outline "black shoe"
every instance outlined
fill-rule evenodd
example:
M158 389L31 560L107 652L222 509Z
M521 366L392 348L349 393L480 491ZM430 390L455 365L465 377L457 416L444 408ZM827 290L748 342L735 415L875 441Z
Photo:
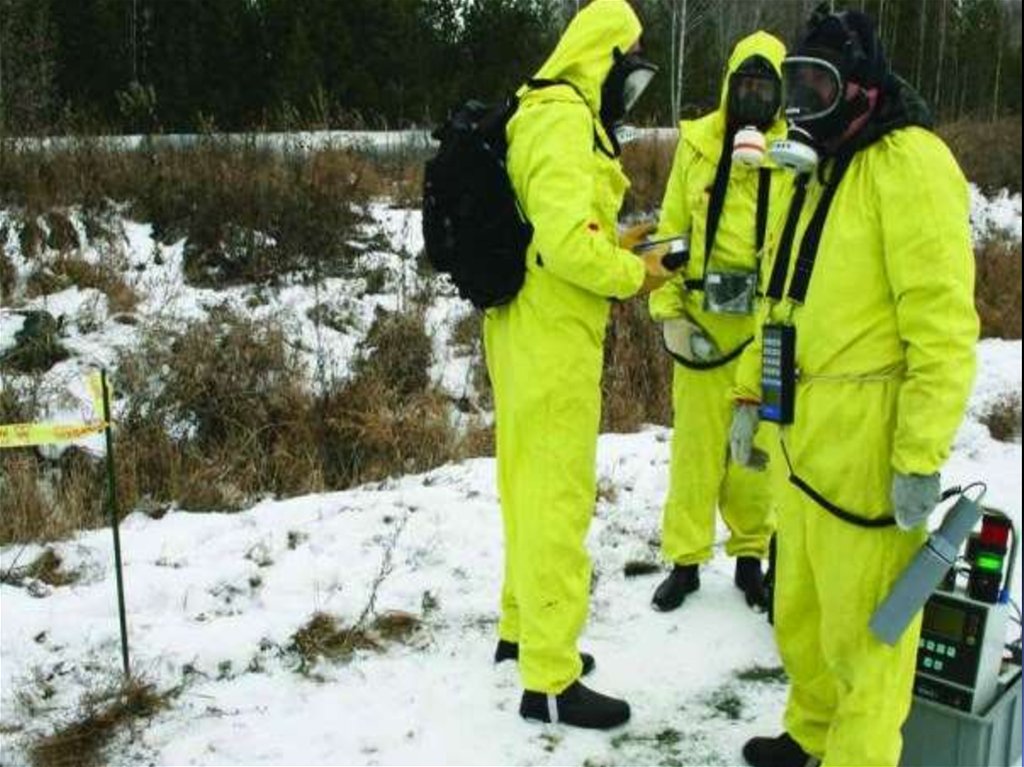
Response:
M520 715L525 719L543 722L559 722L577 727L593 729L609 729L623 724L630 719L630 707L626 701L604 695L590 689L576 681L558 695L548 695L540 692L524 691L520 706Z
M519 644L505 640L499 639L494 656L494 663L500 663L506 660L514 660L518 661L519 653ZM580 657L582 664L582 669L581 674L585 676L592 672L596 666L595 658L589 653L581 652Z
M784 733L776 738L756 737L750 740L744 745L742 753L745 760L753 767L817 767L821 761L807 754L800 746L788 733Z
M760 611L768 610L769 600L762 571L760 559L753 557L741 557L736 560L734 583L744 593L747 605Z
M697 565L675 565L670 573L657 588L652 599L652 603L656 610L666 612L678 608L683 602L687 595L699 589L700 585L700 579Z

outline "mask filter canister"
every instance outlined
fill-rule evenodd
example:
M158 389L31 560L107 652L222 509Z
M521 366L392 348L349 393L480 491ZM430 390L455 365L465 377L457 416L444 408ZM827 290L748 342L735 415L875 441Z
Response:
M734 139L732 158L733 162L746 167L755 168L761 167L764 161L766 150L766 140L761 131L754 127L748 125L737 132Z

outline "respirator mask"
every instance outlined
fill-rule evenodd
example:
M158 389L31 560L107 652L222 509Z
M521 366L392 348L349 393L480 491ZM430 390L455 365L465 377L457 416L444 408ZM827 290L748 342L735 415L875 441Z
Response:
M600 118L607 133L620 143L620 133L623 144L635 137L635 130L622 124L623 120L639 99L648 86L658 70L657 66L634 53L623 54L618 47L613 52L614 63L602 86Z
M775 120L780 108L782 87L779 77L769 62L759 55L746 59L729 77L726 106L726 115L728 123L735 132L732 158L734 162L747 167L758 167L763 164L766 142L764 134Z
M819 163L823 152L823 142L841 135L848 124L848 116L843 106L843 81L838 69L830 62L820 58L795 56L785 59L782 64L783 88L785 95L784 113L788 123L787 137L773 143L768 154L776 164L798 173L811 172Z

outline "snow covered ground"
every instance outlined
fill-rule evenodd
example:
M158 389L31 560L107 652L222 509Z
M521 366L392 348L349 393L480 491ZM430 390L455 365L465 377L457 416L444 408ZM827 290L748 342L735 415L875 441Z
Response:
M452 764L736 764L744 738L777 729L786 688L776 673L779 663L768 624L747 608L731 582L731 562L720 553L712 563L701 591L675 614L654 613L648 603L658 576L625 577L627 561L657 562L656 541L668 467L668 431L658 428L631 435L604 435L598 451L603 491L589 539L596 575L589 626L581 644L599 659L593 685L631 700L634 720L618 732L599 734L527 725L516 714L520 689L513 665L492 666L496 603L502 567L501 532L492 459L479 459L349 491L267 502L235 515L172 512L158 521L136 513L121 526L133 668L162 689L185 685L168 710L118 744L119 761L151 760L163 764L447 763ZM67 587L3 588L2 720L25 728L4 738L15 762L19 745L72 714L79 696L117 674L120 662L110 533L100 529L55 547L68 569L83 570L85 578ZM292 636L319 610L352 624L366 607L388 550L393 566L376 591L376 611L400 610L419 617L421 627L405 641L358 653L349 662L318 664L313 675L300 673L298 655L288 649ZM961 431L945 482L989 481L988 501L1021 519L1020 444L996 443L971 419ZM981 378L1000 385L978 388L973 405L1004 385L1020 390L1020 343L985 342ZM32 560L40 548L4 548L1 567ZM45 713L26 716L25 695ZM43 701L41 678L55 693ZM1020 600L1020 563L1013 593Z
M626 697L633 705L633 721L616 732L596 733L526 724L516 715L520 689L514 665L492 666L496 610L502 567L501 529L492 459L477 459L351 490L262 503L238 514L170 512L159 520L133 513L120 527L133 669L161 690L179 689L167 709L114 742L110 763L207 764L737 764L747 736L777 732L786 691L770 628L762 616L750 612L731 582L731 562L719 550L698 592L675 614L654 613L648 601L661 573L627 578L627 562L657 562L660 511L668 476L668 430L653 427L637 434L601 436L598 455L601 493L589 539L595 575L589 624L580 645L598 658L593 687ZM79 581L62 587L28 582L0 587L0 711L3 764L22 764L29 743L74 717L81 695L108 684L121 671L110 531L97 529L53 546L66 569L81 572ZM944 477L944 485L982 479L990 485L986 501L1021 520L1021 443L996 442L979 419L994 400L1021 391L1021 341L982 341L976 389ZM388 270L387 291L366 297L360 280L338 280L322 292L350 308L351 333L322 330L330 362L343 372L378 303L394 309L415 278L411 256L420 249L418 214L378 206L371 211L392 247L363 254ZM78 355L47 374L53 416L74 411L74 386L83 365L113 362L111 346L135 344L137 328L110 322L102 295L77 290L35 299L30 306L69 316L67 346ZM181 246L157 246L145 225L127 223L124 246L130 275L145 295L140 314L179 322L225 300L245 308L245 288L209 292L185 287L181 279ZM341 661L303 666L292 638L319 611L351 626L372 602L377 615L397 610L417 618L417 630ZM433 376L456 395L469 384L469 358L448 348L449 329L468 309L443 292L427 314L436 343ZM315 300L307 288L281 289L254 312L273 312L291 323L313 357L316 341L306 312ZM994 220L1020 235L1020 195L1002 202L975 197L975 223ZM33 561L42 547L17 545L0 548L0 573ZM21 316L0 315L0 350L11 343ZM1020 603L1021 578L1018 560L1013 597Z

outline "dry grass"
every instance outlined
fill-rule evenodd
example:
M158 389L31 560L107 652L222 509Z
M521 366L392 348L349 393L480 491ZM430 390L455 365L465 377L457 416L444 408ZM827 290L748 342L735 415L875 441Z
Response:
M23 567L13 567L0 573L0 581L9 585L20 586L27 580L36 580L51 586L62 586L77 582L81 578L81 573L77 571L64 569L62 558L51 548L47 547L30 563Z
M1021 243L1004 234L991 234L975 245L976 269L975 302L981 322L981 337L1021 338L1022 306L1022 258Z
M82 701L81 709L75 719L32 745L28 752L32 767L95 767L109 763L104 750L118 733L138 720L150 718L166 708L173 693L160 693L151 685L136 679L132 679L109 690L88 697Z
M641 560L631 560L626 562L623 568L624 577L630 578L659 573L662 569L661 565L656 562Z
M1022 406L1021 397L1018 392L1011 392L1003 395L990 404L980 418L981 422L986 425L993 439L1003 442L1012 442L1020 439L1022 426Z
M245 283L271 283L293 272L306 276L344 273L351 268L353 252L348 244L363 216L359 208L373 196L390 193L400 187L382 178L376 160L356 152L326 149L304 155L211 139L180 149L144 147L136 151L112 151L84 138L70 150L8 153L0 177L0 205L22 211L25 223L20 232L23 253L31 257L47 247L63 252L76 247L77 237L61 210L80 205L87 221L100 221L113 200L125 204L127 215L153 224L155 235L165 244L185 239L186 278L193 284L214 287Z
M968 180L976 184L989 195L1005 187L1012 192L1021 192L1022 153L1022 119L1018 116L993 122L963 120L940 126L937 132L947 143L956 157Z
M101 464L76 450L68 450L57 463L48 465L27 448L0 452L0 493L3 497L3 512L0 516L0 543L62 540L80 529L96 527L104 523L105 484Z
M676 138L666 139L656 136L634 142L625 146L622 153L623 167L632 184L624 202L623 212L628 215L638 213L648 213L660 207L671 169L676 146Z
M149 330L141 348L123 356L118 365L120 389L129 399L120 424L118 456L123 503L129 507L142 497L176 501L187 509L240 509L256 494L267 492L284 495L319 489L315 438L310 417L311 397L303 387L304 371L297 353L287 345L282 329L271 322L254 322L225 311L215 311L205 320L169 334L155 327ZM176 439L168 432L176 428L185 434ZM158 380L150 374L154 369L163 371Z
M140 298L135 292L123 279L123 265L107 262L91 263L80 257L64 253L48 263L38 265L28 278L26 288L26 296L30 298L60 291L72 286L99 290L107 297L109 309L112 313L117 312L134 312Z
M368 625L344 626L336 617L319 611L292 636L288 649L298 657L299 671L305 674L321 659L333 662L348 661L358 650L383 651L387 642L401 643L408 641L421 627L420 619L409 613L398 611L388 611L377 616Z
M19 373L28 374L44 372L58 362L68 358L69 353L60 340L63 333L62 321L56 319L46 311L34 310L24 313L23 327L14 334L15 343L0 356L0 367Z
M634 432L646 423L669 425L672 417L671 398L672 361L662 348L657 324L651 321L643 298L614 305L612 320L606 338L603 383L602 431L621 432Z

